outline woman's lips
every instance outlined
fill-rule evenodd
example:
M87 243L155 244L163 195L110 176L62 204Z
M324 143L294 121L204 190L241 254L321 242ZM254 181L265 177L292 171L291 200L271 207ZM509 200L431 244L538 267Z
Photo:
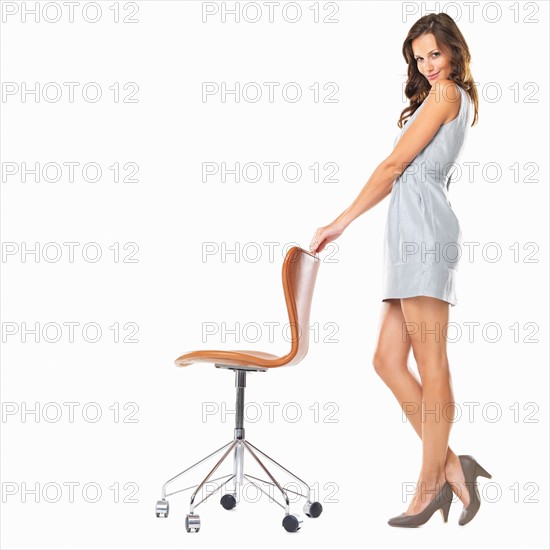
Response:
M440 71L431 76L428 76L429 79L433 79L434 78L438 75Z

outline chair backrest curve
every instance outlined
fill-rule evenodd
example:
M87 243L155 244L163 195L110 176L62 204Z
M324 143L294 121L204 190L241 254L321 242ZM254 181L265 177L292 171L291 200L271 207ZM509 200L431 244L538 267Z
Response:
M313 294L320 262L319 258L295 245L287 252L283 265L282 274L283 286L291 330L291 350L284 358L284 364L289 366L299 363L308 353L310 328L310 313Z

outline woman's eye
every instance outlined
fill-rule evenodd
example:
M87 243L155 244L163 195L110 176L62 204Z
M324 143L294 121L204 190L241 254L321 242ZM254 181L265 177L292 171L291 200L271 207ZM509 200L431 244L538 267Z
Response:
M439 52L434 52L433 54L434 56L438 56L440 55ZM418 57L420 58L416 58L417 61L419 61L423 58Z

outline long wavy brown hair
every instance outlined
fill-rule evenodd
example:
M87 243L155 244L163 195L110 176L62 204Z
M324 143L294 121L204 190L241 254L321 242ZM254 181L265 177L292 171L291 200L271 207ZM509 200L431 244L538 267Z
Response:
M403 110L398 121L398 127L402 128L409 118L419 107L429 93L431 86L427 79L418 70L412 47L412 41L425 34L433 34L438 48L451 58L451 71L449 78L466 91L472 100L474 107L473 127L477 122L478 116L478 98L477 89L474 83L470 69L471 56L466 42L461 32L452 18L444 12L437 14L429 14L420 18L411 28L403 44L402 53L408 65L408 76L404 94L410 99L410 105Z

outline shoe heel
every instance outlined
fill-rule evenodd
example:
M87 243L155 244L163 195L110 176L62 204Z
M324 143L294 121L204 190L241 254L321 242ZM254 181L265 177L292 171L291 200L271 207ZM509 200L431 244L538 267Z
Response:
M447 501L449 502L444 503L440 509L443 519L444 523L448 523L447 522L452 501Z
M476 469L475 474L476 476L480 476L491 479L492 477L483 467L476 462Z

